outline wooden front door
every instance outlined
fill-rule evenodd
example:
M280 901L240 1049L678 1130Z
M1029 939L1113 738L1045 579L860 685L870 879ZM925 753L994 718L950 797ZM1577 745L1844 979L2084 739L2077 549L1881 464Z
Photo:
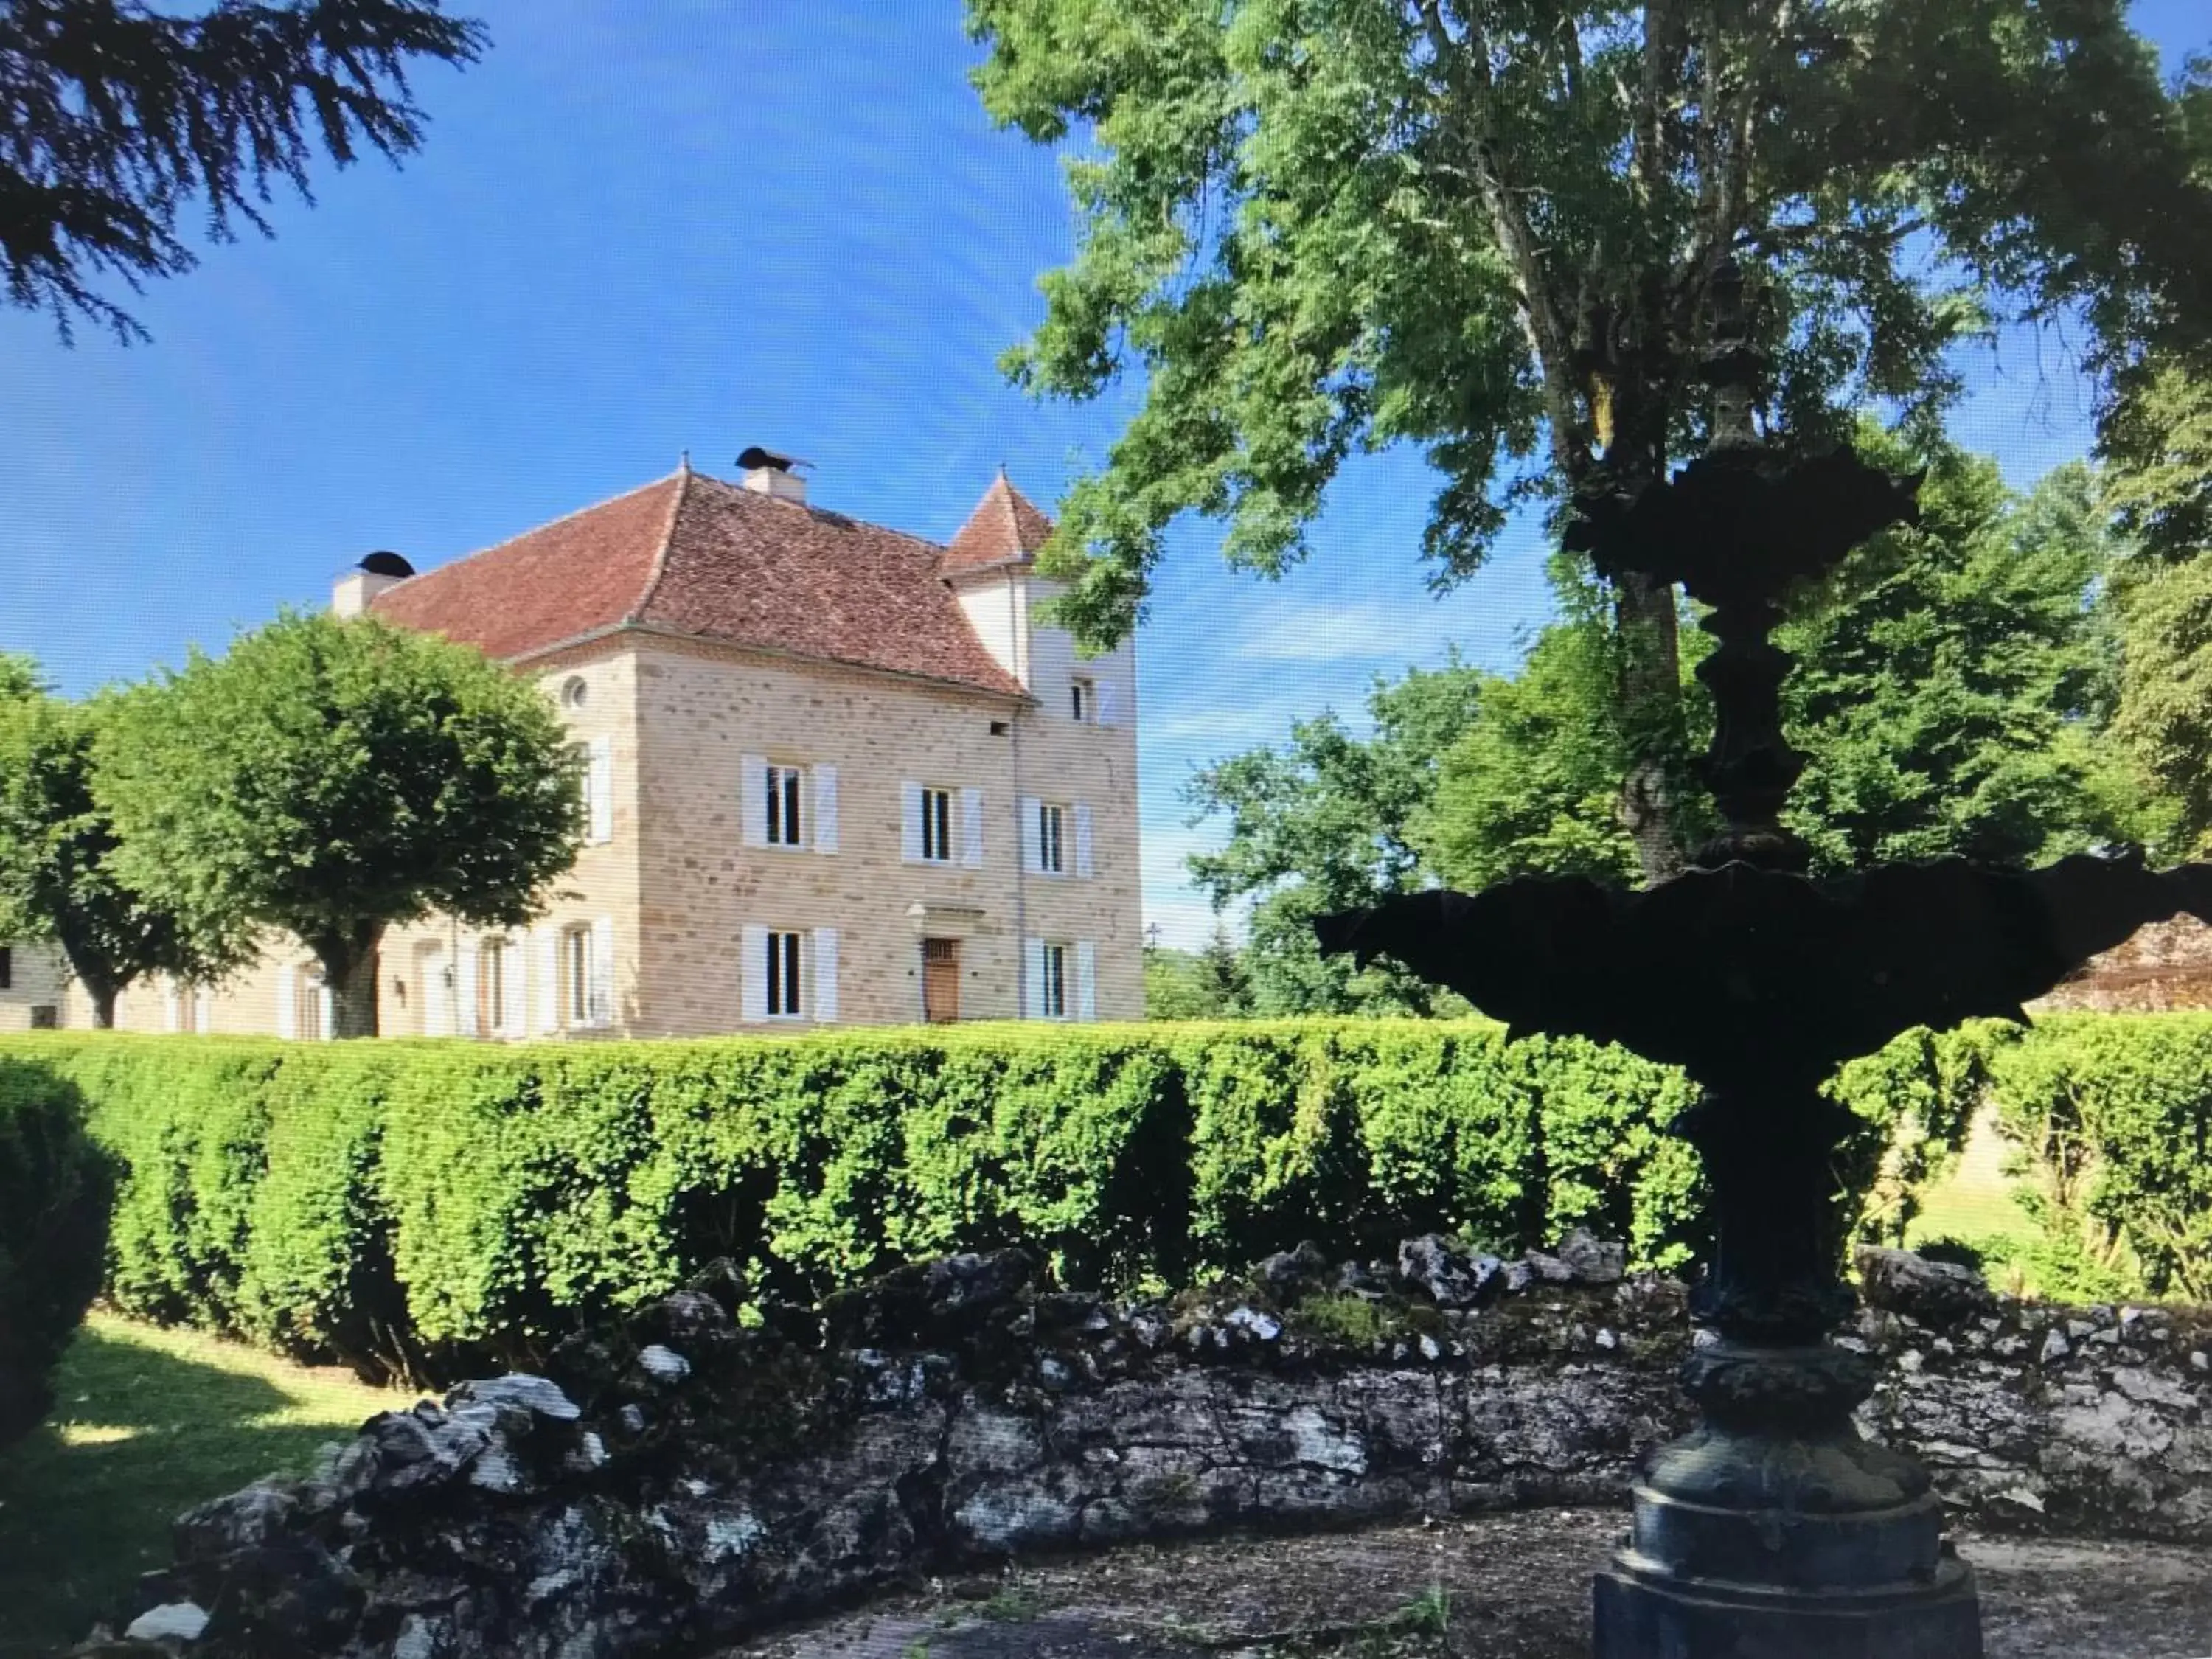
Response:
M922 941L923 969L923 994L925 1018L931 1023L948 1023L959 1019L959 942L956 939L927 939Z

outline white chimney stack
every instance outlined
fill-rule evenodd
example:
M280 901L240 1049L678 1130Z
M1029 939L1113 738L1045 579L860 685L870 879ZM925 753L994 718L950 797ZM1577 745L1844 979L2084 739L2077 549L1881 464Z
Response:
M380 593L416 574L411 564L400 555L388 551L374 551L338 579L333 588L331 611L341 618L358 617L367 612L372 601Z
M806 497L806 483L795 469L810 467L811 464L800 459L772 452L757 445L746 448L738 458L742 488L780 500L805 503Z

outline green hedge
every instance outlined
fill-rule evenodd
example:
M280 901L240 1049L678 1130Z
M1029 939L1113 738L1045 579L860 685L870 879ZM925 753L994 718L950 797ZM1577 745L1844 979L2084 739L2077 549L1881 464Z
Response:
M83 1133L83 1107L66 1082L43 1066L0 1056L0 1448L33 1428L51 1407L50 1374L100 1285L104 1236L112 1194L108 1161Z
M1986 1034L1982 1064L1996 1127L2011 1146L2017 1199L2032 1223L2028 1235L1978 1240L1993 1263L2008 1263L2045 1294L2078 1299L2166 1298L2212 1304L2212 1013L2153 1015L2069 1014L2041 1020L2030 1033L2003 1030Z
M113 1221L107 1292L119 1307L155 1319L221 1328L291 1353L430 1377L488 1356L526 1361L578 1324L664 1292L706 1259L735 1257L763 1294L808 1299L902 1260L1020 1241L1045 1253L1068 1284L1176 1283L1312 1238L1331 1250L1383 1252L1411 1231L1444 1230L1510 1249L1550 1242L1577 1224L1628 1242L1639 1265L1677 1266L1702 1242L1696 1156L1662 1129L1692 1096L1681 1075L1616 1050L1559 1039L1508 1045L1489 1023L1304 1020L1211 1024L888 1030L780 1039L520 1046L395 1042L336 1045L70 1034L0 1042L82 1092L94 1133L126 1170ZM1850 1204L1862 1203L1931 1062L1911 1046L1840 1085L1869 1125L1839 1165Z

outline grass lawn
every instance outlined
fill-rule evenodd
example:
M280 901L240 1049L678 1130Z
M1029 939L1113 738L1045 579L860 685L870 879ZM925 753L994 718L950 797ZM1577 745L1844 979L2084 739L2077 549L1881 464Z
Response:
M81 1639L142 1571L168 1564L170 1521L185 1509L272 1473L304 1471L322 1443L348 1436L370 1414L410 1403L413 1396L362 1387L345 1371L306 1369L197 1333L160 1329L95 1311L78 1334L56 1377L57 1408L26 1440L0 1453L0 1659L28 1659Z
M1991 1118L1985 1113L1974 1121L1957 1165L1947 1178L1929 1188L1923 1195L1921 1210L1907 1230L1907 1244L1916 1245L1933 1238L1947 1237L1969 1241L2001 1234L2025 1239L2037 1230L2015 1198L2017 1182L2003 1175L2002 1165L2009 1149L2001 1138Z

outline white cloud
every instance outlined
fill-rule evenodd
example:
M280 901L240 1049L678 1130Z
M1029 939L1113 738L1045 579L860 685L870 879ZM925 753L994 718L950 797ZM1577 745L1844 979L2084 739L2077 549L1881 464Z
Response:
M1146 927L1158 927L1160 944L1194 950L1211 938L1216 921L1209 900L1189 880L1185 860L1193 853L1213 850L1225 839L1218 824L1193 827L1177 824L1146 825L1143 831L1141 856L1144 914Z
M1437 632L1440 614L1433 605L1421 612L1370 600L1334 603L1304 599L1288 602L1277 594L1264 609L1248 612L1233 656L1246 662L1283 663L1400 662L1421 653L1427 636Z

